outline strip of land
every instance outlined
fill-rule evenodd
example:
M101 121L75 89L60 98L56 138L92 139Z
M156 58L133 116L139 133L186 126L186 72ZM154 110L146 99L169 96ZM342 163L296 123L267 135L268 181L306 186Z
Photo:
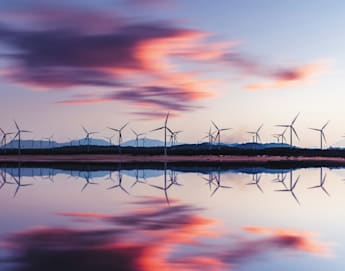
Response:
M192 162L201 163L205 162L226 163L250 163L257 164L272 162L333 162L345 165L345 157L322 157L286 156L268 156L264 155L260 156L212 155L196 155L192 156L178 155L170 155L166 156L162 155L155 155L151 156L147 155L106 154L108 155L98 154L84 154L62 155L0 155L0 162L27 162L44 163L46 162L57 163L61 162L66 163L151 163L168 162L166 163Z

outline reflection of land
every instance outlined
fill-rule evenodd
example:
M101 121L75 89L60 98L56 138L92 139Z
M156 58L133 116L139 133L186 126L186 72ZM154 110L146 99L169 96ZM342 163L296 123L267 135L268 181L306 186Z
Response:
M73 165L75 167L83 167L84 164L91 164L97 167L110 167L118 164L127 165L127 167L133 167L158 166L164 163L174 164L183 167L205 167L215 165L221 165L228 168L253 167L258 166L270 168L289 168L312 167L345 167L345 161L344 152L335 157L306 155L305 157L302 152L291 156L281 156L278 151L275 155L267 155L263 154L253 155L187 155L171 155L167 156L157 155L142 155L96 154L48 155L0 155L0 164L18 163L19 160L23 165L31 165L35 164L36 168L40 165L50 165L59 168Z
M3 247L8 251L10 256L0 262L12 263L8 271L72 270L76 271L83 270L91 271L126 270L130 271L169 270L241 270L244 265L262 260L267 260L268 255L272 256L272 252L281 256L303 256L307 254L318 257L328 255L329 251L328 245L315 239L314 235L310 232L301 230L279 229L251 226L244 227L238 231L234 229L224 232L217 230L218 222L202 215L202 210L192 206L176 202L171 206L164 205L166 199L156 198L145 198L135 203L133 210L121 215L114 215L95 213L60 213L61 216L72 218L77 223L75 227L41 227L10 234L3 243ZM100 224L95 228L95 223Z

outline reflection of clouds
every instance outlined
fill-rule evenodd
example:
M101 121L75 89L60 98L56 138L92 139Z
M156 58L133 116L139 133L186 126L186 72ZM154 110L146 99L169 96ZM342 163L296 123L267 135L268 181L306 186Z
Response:
M14 270L24 271L49 270L96 270L100 271L115 270L227 270L235 270L243 263L270 252L292 252L296 254L305 253L322 256L327 254L327 246L314 240L314 236L310 232L281 229L272 229L252 226L243 228L243 234L225 242L223 233L210 229L215 221L199 214L200 209L177 202L172 206L166 206L164 199L154 198L143 198L134 204L138 208L121 215L113 215L93 213L60 213L60 215L74 218L79 222L83 222L83 229L62 227L40 227L10 235L7 240L5 247L12 252L13 256L10 260L18 264ZM98 221L102 226L95 228L85 228L84 224L89 221Z

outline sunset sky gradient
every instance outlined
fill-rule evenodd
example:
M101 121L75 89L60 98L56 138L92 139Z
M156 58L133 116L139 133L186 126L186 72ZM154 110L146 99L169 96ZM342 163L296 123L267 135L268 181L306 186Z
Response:
M40 139L54 134L57 141L66 141L68 137L77 138L83 136L81 125L100 132L100 137L111 135L106 126L119 127L129 120L130 127L142 132L161 126L165 114L170 111L172 118L169 124L172 129L184 130L179 139L184 142L196 143L208 131L211 119L222 127L233 127L231 131L221 136L225 142L246 142L252 138L245 131L256 130L263 122L262 137L265 142L273 142L272 133L281 132L275 124L288 124L297 113L302 112L295 126L302 140L297 145L306 146L319 146L319 136L307 127L320 127L328 120L332 121L325 132L330 145L335 145L344 133L345 127L342 118L345 112L343 97L345 55L343 51L345 41L343 12L345 5L342 1L257 1L240 1L131 0L69 1L5 1L0 2L0 81L1 101L0 126L7 130L14 130L13 119L17 120L22 128L34 131L33 138ZM129 129L123 133L126 141L133 137ZM160 138L159 133L146 136Z

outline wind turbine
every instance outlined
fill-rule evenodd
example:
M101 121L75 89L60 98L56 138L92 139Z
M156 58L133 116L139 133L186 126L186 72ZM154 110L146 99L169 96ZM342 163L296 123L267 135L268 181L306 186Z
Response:
M220 135L222 131L224 131L232 129L233 128L219 128L211 119L211 122L216 129L217 130L216 133L215 139L216 141L218 137L218 144L220 144Z
M308 129L316 131L320 133L320 147L322 150L323 146L323 139L327 144L326 139L324 132L325 127L326 128L330 121L327 121L321 128L321 129L314 128L310 128Z
M246 132L253 135L253 143L257 143L262 140L261 139L261 138L259 134L260 131L263 126L263 124L261 124L259 128L255 131L250 131Z
M272 135L277 141L278 144L280 141L280 134L272 134Z
M296 138L299 140L298 134L297 133L293 125L294 125L300 113L298 113L295 117L290 124L282 125L277 125L275 126L289 128L290 130L290 146L292 147L293 134L295 134Z
M3 135L1 140L1 144L4 148L6 146L7 142L7 137L12 134L15 134L12 132L5 132L1 127L0 130Z
M110 129L116 132L118 132L118 146L120 147L122 140L122 130L130 123L128 122L119 129L114 128L110 127L107 128Z
M209 144L212 144L214 139L215 139L215 138L212 132L211 127L210 125L209 131L205 133L208 134L200 140L202 140L208 138Z
M284 141L286 144L287 141L285 135L285 134L287 130L287 128L285 128L282 133L279 134L279 137L281 138L281 142L283 145Z
M49 136L51 137L43 138L43 139L48 141L48 146L51 147L52 147L52 140L54 135Z
M31 133L31 131L25 130L21 130L18 125L16 121L14 120L15 125L17 130L17 132L14 137L13 140L17 138L18 138L18 153L20 156L21 152L21 134L24 133Z
M175 145L177 142L177 135L182 132L184 131L180 131L180 130L178 131L172 131L171 135L170 136L170 142L171 146Z
M134 133L134 134L136 137L136 147L139 147L139 137L145 134L146 133L138 133L133 129L130 130Z
M169 112L168 112L165 119L164 126L157 128L153 130L151 130L151 132L160 130L164 129L164 154L166 157L167 153L167 131L171 133L173 132L167 127L167 124L169 116Z
M108 136L103 138L107 139L110 145L113 145L112 140L112 138L116 135L111 135L113 136Z
M90 147L90 136L94 134L95 134L99 133L94 131L90 132L83 126L82 127L82 128L84 131L86 135L85 139L87 140L88 151L89 153Z

